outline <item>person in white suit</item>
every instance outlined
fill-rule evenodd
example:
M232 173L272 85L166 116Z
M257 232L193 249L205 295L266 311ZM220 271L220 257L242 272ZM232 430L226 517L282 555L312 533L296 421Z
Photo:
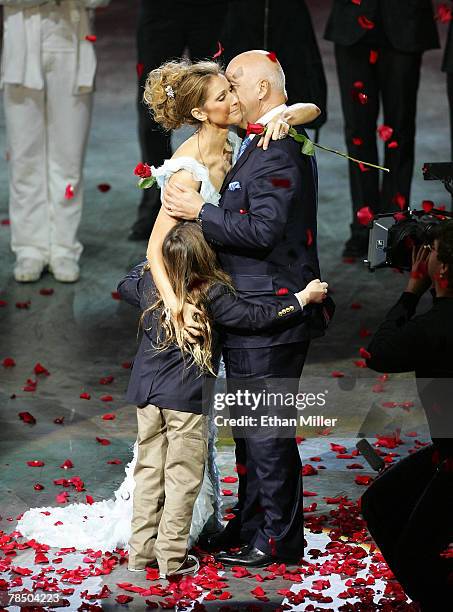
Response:
M16 256L14 275L17 282L37 282L47 265L57 281L74 283L79 277L79 259L83 248L76 236L82 213L83 195L82 170L90 124L96 63L94 47L95 37L91 30L93 8L107 5L110 0L0 0L0 5L4 5L4 35L1 68L1 82L3 86L9 165L9 201L11 232L11 247Z

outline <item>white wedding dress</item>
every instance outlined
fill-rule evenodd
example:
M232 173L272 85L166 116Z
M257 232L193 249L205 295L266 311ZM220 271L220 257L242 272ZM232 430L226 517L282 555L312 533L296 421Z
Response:
M133 474L137 456L137 443L134 443L132 461L125 467L125 477L119 488L112 494L112 498L91 504L73 503L65 506L33 508L25 512L17 524L17 530L25 537L53 547L74 547L79 550L91 549L104 551L111 551L118 547L127 547L131 532L132 504L135 485ZM209 419L209 453L203 483L194 507L189 543L189 547L197 540L204 527L209 523L209 530L215 530L221 526L220 497L220 481L215 459L216 428L212 419ZM201 182L200 193L205 201L217 205L221 197L210 181L208 169L193 158L187 157L180 157L165 161L159 168L152 167L152 174L156 177L159 187L163 189L171 176L176 172L182 169L190 171L196 180ZM233 148L233 160L242 141L235 134L231 134L230 142Z

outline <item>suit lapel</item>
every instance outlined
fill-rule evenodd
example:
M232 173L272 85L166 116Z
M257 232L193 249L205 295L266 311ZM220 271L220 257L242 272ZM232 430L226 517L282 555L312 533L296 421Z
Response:
M255 137L232 167L225 177L222 186L220 190L220 195L223 195L229 184L231 180L247 160L252 151L256 148L259 141L259 136L255 136Z

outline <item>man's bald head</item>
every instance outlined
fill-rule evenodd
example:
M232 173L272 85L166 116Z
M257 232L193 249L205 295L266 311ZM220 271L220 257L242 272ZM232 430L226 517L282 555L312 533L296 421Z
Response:
M287 98L285 87L285 76L281 66L274 54L259 50L252 50L240 54L231 60L226 70L226 75L236 92L240 101L244 117L244 123L253 122L271 109L285 102Z
M285 75L281 66L275 55L263 50L251 50L242 53L234 57L229 64L226 71L227 76L231 73L232 78L236 72L239 76L252 77L269 81L270 85L275 92L286 96L285 83Z

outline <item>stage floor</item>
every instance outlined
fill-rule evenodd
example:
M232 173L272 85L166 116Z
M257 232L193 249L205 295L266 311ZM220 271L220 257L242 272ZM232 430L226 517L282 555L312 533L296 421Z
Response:
M13 533L17 516L30 507L56 505L55 496L64 489L53 485L53 479L78 475L84 481L86 492L76 493L69 489L69 502L84 501L87 493L96 501L110 497L120 483L136 435L135 409L123 400L136 343L137 313L115 295L117 283L134 264L144 259L145 244L126 241L140 198L132 171L139 159L136 129L135 96L135 5L113 0L111 6L99 14L97 24L98 77L93 120L85 172L85 202L80 237L84 245L80 283L63 286L47 274L37 284L19 285L11 277L14 259L9 250L7 164L0 165L0 363L6 358L14 359L15 367L0 367L0 531ZM418 406L403 405L415 398L411 376L391 376L383 383L377 374L360 368L355 362L361 360L359 349L367 344L366 330L373 330L405 286L405 277L390 270L370 274L361 263L343 263L340 252L349 232L350 212L347 165L341 158L322 152L318 155L319 173L319 250L323 276L332 288L337 305L336 316L327 337L312 343L303 376L331 383L341 372L346 380L358 376L374 395L366 400L357 426L350 411L351 392L345 393L335 406L339 414L347 414L350 435L340 437L319 427L308 431L299 448L305 464L313 465L313 474L305 477L307 496L307 563L301 571L283 577L282 570L253 572L241 579L226 571L231 600L203 599L203 605L213 609L274 609L289 601L303 611L309 603L321 609L339 610L342 604L359 600L336 597L347 589L348 576L330 573L338 560L349 558L361 543L349 543L354 550L343 549L330 568L326 566L328 533L315 534L316 517L327 517L321 524L325 531L337 521L345 528L347 512L360 529L361 521L338 503L327 503L326 498L346 498L354 504L366 487L356 482L357 476L375 476L361 458L340 459L330 444L344 444L349 455L354 448L361 423L366 422L364 433L372 442L379 433L401 430L401 443L396 449L383 448L383 452L403 455L429 440ZM420 169L424 162L449 161L445 75L440 73L440 50L425 54L420 92L415 172L411 206L419 206L424 198L446 204L449 199L438 183L423 183ZM329 87L329 121L321 133L321 143L344 150L341 110L331 43L321 40L330 2L309 0L325 65ZM110 610L123 608L114 598L128 593L123 583L147 586L158 584L128 572L124 564L105 575L89 578L74 586L69 609L76 610L82 601L81 592L98 593L105 584L113 591L107 600L88 600ZM284 590L297 591L301 586L315 593L332 594L334 601L294 603ZM364 568L358 575L366 578L378 601L385 589L397 588L392 581L380 582L379 571ZM223 477L234 475L232 446L219 443L219 463ZM37 570L32 549L18 550L12 565ZM90 567L81 553L66 554L60 568ZM154 596L129 593L135 599L128 604L129 609L145 609L144 600L162 601ZM27 411L35 417L36 424L23 423L18 414ZM368 544L363 545L365 563L369 565L374 557ZM0 113L0 139L6 150L4 116ZM225 497L225 508L234 504L235 484L228 484L234 495ZM0 582L20 575L2 571L0 554ZM59 467L68 458L75 466L66 472ZM28 467L26 461L42 460L45 467ZM112 188L103 194L96 186L107 182ZM35 364L42 365L49 373L34 374ZM48 552L50 566L57 553L56 549ZM391 408L381 406L391 400L400 404ZM105 413L114 414L115 420L102 420ZM109 446L99 443L95 438L110 440ZM362 464L363 468L347 468L351 463ZM36 483L43 484L44 490L33 490ZM314 573L299 583L301 574ZM371 390L375 384L383 386L379 392ZM31 580L23 575L24 588ZM107 463L116 458L122 463Z

